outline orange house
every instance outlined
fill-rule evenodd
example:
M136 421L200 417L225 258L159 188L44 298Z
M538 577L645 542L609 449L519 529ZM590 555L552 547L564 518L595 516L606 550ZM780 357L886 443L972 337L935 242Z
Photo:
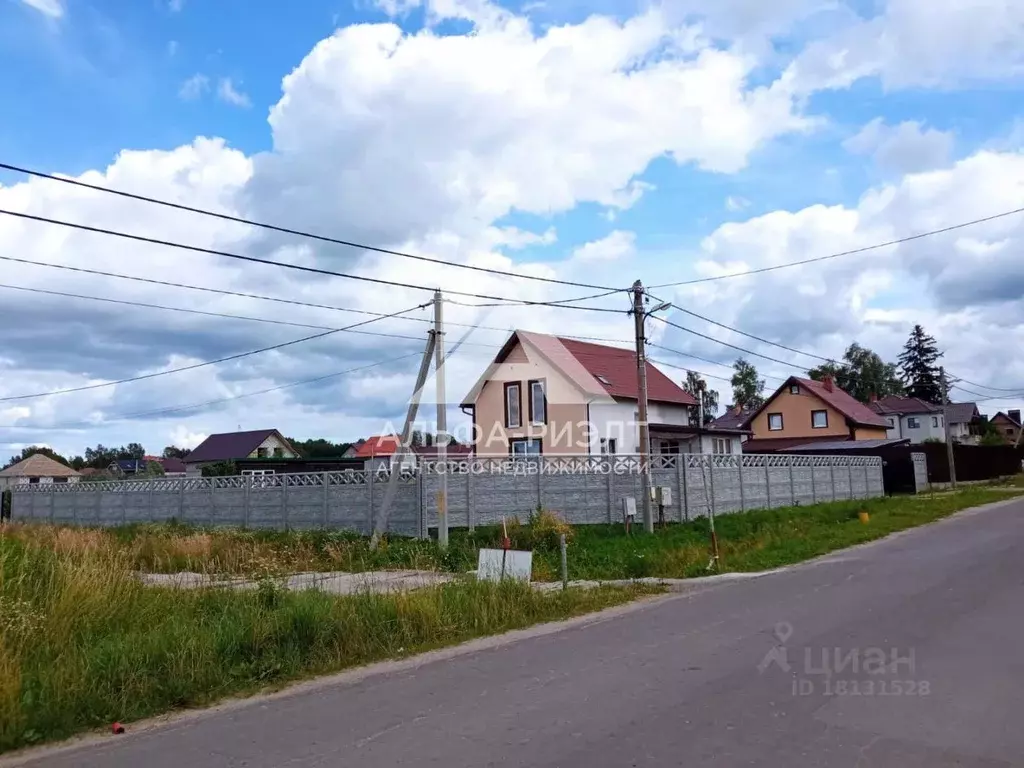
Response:
M762 406L748 417L744 425L753 432L753 438L742 445L745 453L782 452L789 448L817 441L862 440L886 439L888 425L885 419L841 389L830 379L819 381L795 377L791 377L768 398Z

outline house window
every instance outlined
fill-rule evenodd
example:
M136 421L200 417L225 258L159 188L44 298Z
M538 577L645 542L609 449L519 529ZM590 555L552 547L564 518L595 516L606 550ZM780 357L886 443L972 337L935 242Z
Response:
M718 454L731 454L732 441L728 438L713 438L713 453Z
M542 455L542 440L538 438L523 438L521 439L514 439L510 441L510 454L513 456L519 456Z
M819 428L828 428L828 415L826 410L815 410L811 412L812 422L812 428L818 429Z
M276 447L274 448L273 449L273 456L277 458L283 457L283 448L281 447Z
M509 428L518 428L522 426L521 413L521 407L520 384L517 382L509 382L504 385L505 401L505 426Z
M31 484L39 484L40 482L40 478L38 477L32 477L28 478L28 483ZM1007 432L1010 433L1010 431L1008 428Z
M601 438L600 443L601 455L612 455L616 454L616 438Z
M268 448L264 447L259 447L257 450L257 458L264 458L268 457Z
M895 423L894 418L890 417L886 419L888 420L887 421L889 428L895 428Z
M681 443L677 440L663 440L660 445L660 454L676 454L680 453Z
M1006 431L1006 434L1011 436L1015 433L1012 427L1010 428L1006 428L1005 433Z
M790 395L791 394L797 395L800 394L800 389L799 385L795 384L791 384L789 388Z
M543 381L537 380L528 381L529 393L529 402L530 420L532 424L547 424L545 385Z
M783 430L783 413L768 413L768 427L770 431L779 431Z
M908 429L916 429L920 428L920 420L916 417L907 417L907 425Z
M939 419L937 416L933 416L932 419L932 427L934 428L938 428L939 426Z

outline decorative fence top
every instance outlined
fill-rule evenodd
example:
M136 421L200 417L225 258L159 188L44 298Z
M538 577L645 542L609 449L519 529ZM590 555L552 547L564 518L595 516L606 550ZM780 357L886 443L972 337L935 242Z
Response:
M259 489L337 486L362 486L389 482L390 470L381 468L377 470L348 470L331 472L208 477L158 478L143 480L14 485L10 488L17 493L168 492L228 489ZM446 461L424 461L419 468L401 468L398 477L400 483L413 483L426 474L473 475L563 475L608 474L633 475L641 473L643 464L639 455L617 455L613 456L534 456L510 458L475 458ZM883 459L876 456L820 456L776 454L660 454L650 457L649 465L652 470L794 468L831 467L835 468L880 467Z

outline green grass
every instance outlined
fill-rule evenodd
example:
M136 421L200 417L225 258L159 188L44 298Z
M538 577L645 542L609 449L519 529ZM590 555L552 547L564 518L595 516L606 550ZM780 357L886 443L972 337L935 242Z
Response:
M500 546L500 530L493 526L451 531L449 550L442 552L430 541L387 536L376 550L371 550L366 539L351 533L335 531L276 532L229 529L201 529L173 524L129 526L107 530L75 530L37 526L12 526L9 534L60 552L107 550L118 553L136 570L156 572L197 571L207 573L263 576L314 570L358 571L394 568L410 568L464 572L475 568L479 548ZM996 489L985 485L931 495L890 497L720 515L717 520L722 570L751 571L788 564L931 521L967 507L1010 497L1014 493L1012 480ZM626 537L621 525L566 526L557 519L557 511L510 523L509 532L513 548L534 550L534 580L559 579L558 535L565 532L569 540L569 571L572 579L620 579L646 576L687 577L704 574L709 558L709 529L706 517L670 525L651 536L638 532ZM860 510L868 511L872 519L866 526L856 519Z
M842 548L877 539L899 531L932 522L969 507L1012 498L1012 493L976 486L948 494L891 497L754 511L715 517L722 571L757 571L795 563ZM707 518L702 517L688 523L670 525L652 535L625 536L621 526L586 526L575 529L575 539L569 551L569 572L572 579L612 579L648 576L682 578L705 575L710 553L710 532ZM556 552L534 553L543 570L556 569ZM865 524L858 520L860 511L866 511L871 519Z
M87 546L52 548L0 532L0 751L157 714L175 708L201 705L226 696L279 685L283 682L591 611L627 601L644 592L638 589L573 590L542 594L522 584L461 582L407 593L371 594L337 597L314 591L285 592L268 579L252 592L223 589L182 590L145 587L130 574L130 560L123 550Z

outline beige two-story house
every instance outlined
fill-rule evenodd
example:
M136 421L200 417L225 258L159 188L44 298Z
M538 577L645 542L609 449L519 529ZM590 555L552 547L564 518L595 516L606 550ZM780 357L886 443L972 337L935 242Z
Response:
M635 351L532 332L514 331L496 357L463 400L462 409L473 418L475 454L479 456L636 454L640 450L637 367ZM726 441L730 451L738 453L741 430L720 431L690 426L690 407L697 405L694 397L649 362L646 366L651 447L653 453L710 452L716 445L726 452L725 443L714 443L715 438Z
M783 452L790 448L817 442L887 440L888 421L884 418L837 386L831 379L820 381L796 377L791 377L767 399L762 406L746 418L745 425L753 432L753 438L743 445L744 452L753 453Z

